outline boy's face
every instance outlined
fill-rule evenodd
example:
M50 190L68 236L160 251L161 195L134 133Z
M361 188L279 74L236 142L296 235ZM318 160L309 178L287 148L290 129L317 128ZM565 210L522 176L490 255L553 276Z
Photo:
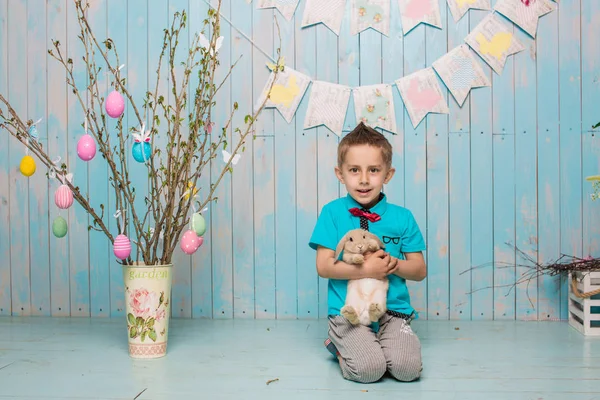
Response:
M342 184L344 184L350 196L365 208L371 208L378 202L379 196L384 184L388 183L395 172L395 168L388 169L383 160L381 149L367 145L357 145L349 148L346 154L343 165L335 168L336 175Z

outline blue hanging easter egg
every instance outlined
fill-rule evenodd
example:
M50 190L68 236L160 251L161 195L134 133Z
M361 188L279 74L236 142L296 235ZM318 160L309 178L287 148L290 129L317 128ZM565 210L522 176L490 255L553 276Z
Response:
M132 153L133 157L137 162L142 163L146 162L150 158L152 149L149 141L140 142L136 141L132 147Z

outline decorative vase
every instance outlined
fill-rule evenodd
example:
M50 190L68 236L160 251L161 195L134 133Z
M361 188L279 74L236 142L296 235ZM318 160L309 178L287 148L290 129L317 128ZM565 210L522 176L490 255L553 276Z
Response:
M166 355L170 314L171 287L172 281L172 265L146 265L142 263L123 266L123 272L126 308L126 316L129 351L129 355L133 358L158 358Z

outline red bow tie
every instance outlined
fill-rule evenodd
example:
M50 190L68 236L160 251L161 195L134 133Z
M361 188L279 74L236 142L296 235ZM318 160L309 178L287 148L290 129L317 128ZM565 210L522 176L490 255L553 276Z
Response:
M364 217L368 219L371 222L375 222L380 220L381 218L378 214L364 211L358 208L351 208L349 210L352 215L360 217Z

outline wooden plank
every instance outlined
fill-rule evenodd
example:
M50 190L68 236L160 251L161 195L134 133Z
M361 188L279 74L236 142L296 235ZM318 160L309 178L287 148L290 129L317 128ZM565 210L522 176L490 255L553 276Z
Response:
M134 144L133 133L139 133L143 122L148 127L151 122L142 106L148 90L155 87L148 84L148 46L137 45L148 41L148 5L146 0L127 1L127 36L128 52L122 56L126 67L122 70L126 73L128 90L132 96L143 121L139 120L131 103L127 100L125 111L128 115L127 136L130 150ZM133 206L135 208L138 219L142 221L147 209L145 198L149 196L149 163L138 163L133 157L131 149L127 155L130 181L130 185L135 189L135 198ZM142 255L137 244L132 241L132 259L143 262ZM135 231L134 224L130 224L128 228L130 239L134 239ZM130 210L128 217L133 221L133 215ZM151 225L145 225L145 230ZM160 48L160 43L155 45Z
M275 303L275 234L274 197L274 180L269 171L273 171L274 159L274 138L271 134L256 138L254 149L254 183L255 247L255 293L256 298L255 309L256 318L270 319L276 316Z
M11 140L9 144L10 164L10 201L11 251L10 255L12 296L12 315L31 315L30 302L31 297L30 288L30 234L28 221L30 220L29 201L29 179L20 173L19 166L22 158L26 155L25 146L16 140ZM8 58L9 62L8 79L8 99L18 115L22 117L27 116L27 92L22 84L27 81L27 47L22 45L20 38L25 38L27 34L27 2L22 0L11 3L8 13ZM36 159L36 164L39 169L39 163Z
M11 167L9 154L9 146L15 139L5 132L0 137L0 205L0 223L4 228L0 230L0 258L6 261L0 267L0 316L4 316L11 315L11 256L10 213L10 190L9 180ZM9 68L8 59L8 2L0 3L0 92L6 97L8 94L8 72ZM6 115L7 111L5 106L0 105L0 112Z
M250 134L245 145L245 149L232 177L233 193L232 201L233 207L233 222L234 264L233 287L234 293L233 314L234 318L254 318L255 314L254 305L255 301L254 264L254 241L253 212L254 208L253 185L253 167L254 141ZM242 2L231 10L232 62L239 60L231 78L232 100L240 104L240 109L234 118L234 127L239 127L244 133L246 125L244 121L245 115L253 115L253 106L255 95L260 89L248 84L248 71L252 71L252 55L256 52L250 40L252 36L252 19L253 11L252 4ZM293 246L283 251L287 256L287 267L295 267L289 260L290 254L295 250ZM279 247L282 241L286 241L291 232L286 232L284 238L280 236L276 243ZM276 214L279 219L282 210L278 205ZM282 294L278 292L278 296L295 292L293 291ZM277 249L276 256L280 253Z
M213 318L232 318L234 305L232 239L232 186L230 173L226 173L214 194L218 199L212 206L210 215L212 232L211 240L213 277ZM238 141L233 139L231 127L224 133L223 129L227 123L232 109L231 88L231 82L230 78L225 79L231 64L232 33L229 24L222 20L221 31L220 35L224 36L223 44L218 54L220 64L215 74L215 83L224 83L215 98L216 105L213 109L213 118L216 125L212 135L226 135L226 150L231 151ZM211 167L212 175L212 182L215 183L222 171L226 161L221 154L221 148ZM223 0L221 6L221 14L230 20L231 6L230 0ZM243 167L233 166L234 173ZM212 1L213 6L217 6L217 1ZM218 140L215 136L213 140Z
M68 124L68 139L69 147L67 155L68 172L73 173L73 182L83 195L88 195L89 163L102 162L100 157L87 162L80 159L77 154L77 144L79 140L85 133L83 129L85 114L81 100L87 109L89 106L86 88L88 81L85 65L82 58L85 54L85 48L77 36L81 33L75 5L72 1L67 4L67 54L73 61L73 67L75 84L80 93L81 101L72 91L68 92L67 100ZM80 206L76 205L67 209L69 218L69 230L67 235L70 245L69 255L71 316L89 316L89 237L88 233L89 217L86 211Z
M107 37L111 38L119 56L119 64L114 56L114 51L110 52L108 58L112 68L117 68L125 62L128 53L127 32L127 12L124 11L122 2L118 0L108 0L107 23ZM110 244L110 288L111 310L111 317L121 316L125 316L125 299L122 268L113 253L113 246ZM119 233L116 219L112 217L116 211L117 206L115 190L111 186L109 194L109 205L108 210L109 224L109 228L115 238ZM118 144L117 131L117 121L107 115L107 127L111 132L111 143ZM114 77L111 72L109 75L109 94L114 88ZM122 117L122 123L123 127L128 127L128 113L124 113ZM121 71L121 78L128 78L129 69L127 65ZM129 146L126 146L126 154L129 154Z
M426 118L426 150L427 164L426 171L427 181L426 185L427 209L427 230L424 234L428 248L427 255L428 276L427 280L428 290L428 319L448 319L450 314L449 269L449 208L448 187L449 138L448 115L430 113ZM426 27L426 66L430 65L448 52L448 24L442 17L442 29ZM444 100L448 104L448 92L442 81L438 79ZM438 0L442 16L446 14L446 1Z
M600 121L596 104L600 101L600 94L597 90L597 70L600 60L596 38L600 35L600 26L595 22L600 15L600 5L596 2L581 2L581 63L582 91L581 95L582 113L582 158L583 178L600 173L600 129L591 130L593 126ZM595 217L599 204L591 199L592 188L590 182L585 182L583 202L583 256L600 257L600 225L596 223Z
M449 230L451 234L449 245L449 283L450 289L449 318L455 320L471 320L471 292L471 273L465 273L471 264L471 188L469 176L471 169L471 162L470 141L474 134L470 130L471 102L470 98L466 99L462 106L457 103L453 96L449 94L448 99L449 111L448 169L449 211ZM469 14L455 23L450 11L446 9L446 23L448 31L448 51L464 44L464 38L469 34ZM471 94L478 90L473 88Z
M112 255L111 243L104 233L92 229L89 233L90 241L90 315L95 316L101 316L106 317L110 315L110 266ZM111 189L108 178L109 174L108 163L101 157L90 165L90 176L93 182L89 188L89 196L92 206L102 215L101 206L104 206L104 223L109 224L113 214L109 208L109 194ZM108 4L106 0L95 0L90 3L88 15L94 34L100 42L105 40L107 33L107 8ZM106 63L96 49L96 63L102 68L98 78L98 88L100 96L107 98L109 85ZM95 110L101 111L96 103Z
M173 267L172 296L172 316L176 318L189 318L191 315L192 304L191 291L191 257L182 252L181 249L176 247L173 253L172 261ZM187 59L189 42L189 37L184 31L188 29L187 26L179 37L177 51L175 55L174 64L175 76L178 93L180 93L182 81L184 74L184 68L182 64ZM189 0L168 0L168 7L169 27L171 26L175 13L185 11L188 15L188 22L190 17L189 12ZM169 106L175 106L175 100L172 91L174 82L169 78ZM187 126L187 115L184 115L185 120L181 127L182 137L187 138L190 130Z
M339 182L334 172L334 168L337 164L337 149L339 141L339 137L324 126L316 127L317 143L317 191L318 209L321 210L326 204L339 197ZM319 24L314 27L316 31L316 57L317 61L316 76L317 80L333 83L338 83L338 43L337 36L323 24ZM318 318L327 318L328 312L328 280L319 277L318 284L319 297ZM376 44L380 51L381 40L375 40ZM304 118L307 113L303 112L300 116ZM381 52L376 59L381 59ZM304 102L308 103L308 95ZM382 72L379 68L379 77Z
M31 217L29 221L30 238L31 286L31 315L50 315L50 289L49 234L49 223L48 219L49 205L54 206L54 201L49 199L57 186L51 185L46 175L47 168L38 162L37 172L29 179L29 208ZM42 122L37 127L40 142L46 150L48 142L47 128L46 99L42 94L47 92L46 62L47 58L46 21L46 3L37 3L29 2L27 8L27 50L28 54L27 61L28 118L35 122L41 118Z
M212 249L211 238L212 234L210 209L213 205L208 205L209 211L203 213L207 226L207 232L203 235L204 241L202 246L192 257L191 283L192 313L192 318L212 318L213 314L212 283ZM193 40L193 35L202 32L209 38L209 29L205 26L204 21L207 17L209 8L208 4L202 1L194 1L190 3L189 34L189 41ZM211 176L211 167L210 163L204 167L197 184L199 199L205 199L210 192ZM164 14L159 10L154 14L154 6L149 9L152 14L152 19L157 21L158 29L152 31L152 35L162 38L161 25L169 23ZM197 72L190 77L190 104L194 98L193 93L200 83ZM157 66L159 53L156 53L152 61ZM168 75L164 75L164 83L168 79ZM213 132L216 136L219 132L214 128ZM165 143L167 139L162 139Z
M67 111L65 107L67 99L66 73L63 66L51 57L48 62L47 80L48 84L48 93L52 93L52 100L47 103L48 115L47 121L48 131L48 154L55 158L59 156L66 163L68 147L67 136ZM52 316L58 316L62 317L70 315L69 288L69 264L68 260L69 248L69 241L67 237L59 239L52 236L50 243L50 274L51 310ZM66 46L67 27L66 18L66 0L53 0L47 3L47 20L48 32L52 32L52 39L59 41L61 45L60 49L64 53ZM67 219L68 215L56 207L49 207L49 225L60 215ZM52 49L51 41L47 46Z
M394 204L402 206L405 204L404 181L405 181L404 162L404 140L405 136L404 131L404 106L399 91L395 88L393 88L394 115L396 119L397 133L393 135L388 135L387 137L393 149L393 154L392 165L396 170L392 180L384 189L388 202ZM381 52L382 50L382 82L392 84L396 80L404 75L404 65L403 61L404 53L402 27L398 2L392 0L390 9L391 15L389 37L382 37Z
M410 195L405 196L405 205L412 213L425 239L427 236L427 175L426 123L425 119L415 128L412 124L408 113L404 110L405 154L405 193ZM404 77L426 67L425 40L426 27L421 23L407 34L404 39ZM429 315L428 302L428 277L420 282L407 281L407 285L410 291L412 305L422 319L428 319ZM426 243L428 249L424 252L425 260L429 262L429 243Z
M275 185L275 230L276 234L275 247L275 256L276 318L297 318L297 265L290 260L295 260L297 239L296 234L296 150L295 145L297 125L303 122L305 113L299 110L289 124L277 111L275 115L274 126L276 136L274 141L275 163L274 173ZM274 26L274 33L275 37L274 50L281 46L281 54L285 59L286 65L296 69L295 46L296 32L301 22L302 14L297 12L293 20L289 22L277 15L280 31L281 40L280 44L276 26ZM262 88L258 87L254 90L257 94ZM307 102L308 94L302 102Z
M560 144L560 181L561 253L581 257L586 257L583 253L582 208L583 199L582 197L584 181L582 175L582 136L581 113L582 109L581 94L581 2L577 0L557 10L559 26L567 28L560 31L558 48L560 49L559 72ZM562 277L560 296L560 318L564 320L568 319L568 283L566 277Z
M509 285L515 281L515 252L508 244L515 244L515 202L514 179L515 175L514 134L514 125L515 121L514 112L515 99L514 88L514 56L507 57L502 74L494 74L492 79L493 123L493 173L494 247L494 319L511 319L515 317L515 296L513 291L508 294L508 289L503 285ZM501 16L497 16L508 26L512 27L509 22Z
M470 97L471 117L470 122L471 142L470 146L471 156L471 171L470 175L471 187L471 265L474 269L471 272L472 291L471 300L471 309L472 319L480 320L493 318L493 264L493 221L492 174L492 87L483 87L471 92ZM487 15L489 11L475 10L469 10L469 24L472 31ZM491 82L493 71L486 63L478 59Z
M536 136L537 120L536 98L537 94L535 40L519 29L515 29L515 36L525 45L525 51L515 55L514 61L515 69L515 170L514 178L515 192L515 245L533 260L537 258L537 228L538 224L536 178L537 140ZM516 303L516 319L525 320L537 320L537 278L518 285L515 289ZM516 258L516 279L519 280L535 266L517 253Z
M317 129L303 129L304 117L296 119L296 154L300 156L296 158L296 187L302 190L296 190L296 215L297 231L296 236L297 250L296 254L297 272L297 312L298 318L314 318L319 315L320 302L324 300L319 298L319 278L316 269L316 253L307 246L316 223L316 219L321 210L319 209L317 196L311 195L318 192L316 176L318 171L317 148ZM296 69L310 77L316 77L317 65L316 44L317 32L314 26L301 29L298 26L302 19L296 18L296 53L301 56L296 57ZM297 115L306 116L308 102L306 98L298 108Z
M544 263L556 260L560 255L560 170L558 161L560 156L559 125L560 106L557 94L559 90L558 13L554 12L543 17L539 20L536 38L537 50L537 80L544 83L538 87L538 179L538 263ZM553 277L543 276L538 281L538 320L560 318L560 303L559 281Z
M276 302L275 287L275 216L274 212L275 202L275 180L271 173L274 169L274 113L279 112L274 110L264 110L256 125L256 139L254 143L253 163L254 167L254 184L253 188L254 204L254 227L255 247L254 254L255 276L255 318L274 318L276 314L275 306ZM274 32L273 9L258 10L253 13L253 40L258 47L275 59L276 57L272 52L275 43ZM270 72L264 63L272 61L261 53L254 53L253 62L253 87L257 89L255 100L267 81ZM276 17L283 23L280 15Z

